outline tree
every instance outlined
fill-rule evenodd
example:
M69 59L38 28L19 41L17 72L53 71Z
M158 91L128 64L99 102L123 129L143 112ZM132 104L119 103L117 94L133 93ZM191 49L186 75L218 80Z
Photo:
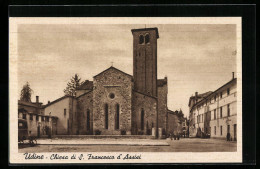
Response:
M74 76L69 80L71 81L67 83L67 86L65 90L64 88L64 91L65 95L74 96L76 96L76 89L82 84L81 79L78 74L74 74L76 75Z
M30 87L29 83L27 82L23 87L21 91L20 98L20 100L28 102L31 102L31 96L33 92L33 91Z

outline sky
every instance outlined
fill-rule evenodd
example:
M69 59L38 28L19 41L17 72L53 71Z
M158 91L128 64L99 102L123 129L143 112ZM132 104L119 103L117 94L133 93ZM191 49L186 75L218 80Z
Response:
M18 39L18 86L20 91L27 80L34 92L32 96L32 101L35 101L35 95L39 96L41 102L45 104L49 101L53 101L63 96L67 83L75 73L79 74L82 80L93 80L93 76L110 67L113 61L113 66L129 74L133 75L133 39L131 29L150 27L157 27L159 32L159 38L157 42L158 78L168 77L168 108L171 110L182 110L185 116L188 116L189 110L188 103L189 97L195 94L195 92L202 93L209 91L213 91L229 81L232 77L232 72L236 72L236 25L228 24L181 24L149 25L115 24L111 25L107 24L100 25L88 24L19 24L17 33Z

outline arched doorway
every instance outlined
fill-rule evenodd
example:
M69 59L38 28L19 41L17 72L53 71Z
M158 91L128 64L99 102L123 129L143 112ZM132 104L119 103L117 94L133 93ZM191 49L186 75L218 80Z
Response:
M119 128L119 120L120 112L120 108L119 104L116 104L116 108L115 119L115 129L118 130Z
M141 109L141 130L144 130L144 111L145 110Z
M105 104L105 129L108 129L108 104Z

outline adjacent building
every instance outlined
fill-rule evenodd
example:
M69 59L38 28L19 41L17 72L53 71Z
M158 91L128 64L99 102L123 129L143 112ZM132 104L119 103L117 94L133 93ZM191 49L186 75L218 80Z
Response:
M175 111L168 110L167 127L167 133L169 134L180 135L184 137L187 137L188 135L188 123L187 119L182 112L182 110L178 111L177 110Z
M57 117L50 114L45 114L44 106L39 101L39 96L36 96L36 102L27 102L20 100L18 100L18 118L21 119L26 120L28 129L28 135L40 137L45 135L52 134L50 133L56 134L57 132L57 126L56 128L57 122ZM23 125L23 123L18 123L18 126L20 127L19 125Z
M228 82L214 91L201 94L195 93L195 96L190 97L189 102L189 106L190 110L189 115L189 133L190 137L200 137L209 136L212 138L221 138L225 139L227 137L227 133L229 133L233 141L237 139L237 80L238 79L234 78L234 72L232 79Z

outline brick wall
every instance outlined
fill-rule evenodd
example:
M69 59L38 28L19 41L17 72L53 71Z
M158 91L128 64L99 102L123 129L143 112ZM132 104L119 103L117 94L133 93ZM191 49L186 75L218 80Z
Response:
M140 92L143 93L154 96L157 96L157 85L156 87L157 73L157 34L155 30L149 30L145 29L147 30L142 30L134 31L133 34L133 58L134 60L133 71L135 90ZM139 36L142 35L149 35L150 42L149 43L145 43L139 44Z
M149 96L147 96L137 92L133 92L133 98L132 117L132 132L133 134L137 134L141 132L143 132L143 134L146 134L147 130L148 129L152 130L152 126L155 127L156 127L156 107L157 99ZM144 111L144 130L141 130L141 114L142 108Z

